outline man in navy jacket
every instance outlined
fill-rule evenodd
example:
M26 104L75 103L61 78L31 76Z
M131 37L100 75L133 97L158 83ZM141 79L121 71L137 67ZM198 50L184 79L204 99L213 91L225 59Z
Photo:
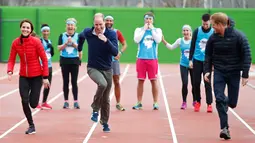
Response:
M240 76L242 76L242 83L243 86L247 84L249 76L249 71L251 63L251 56L250 47L247 39L245 35L239 31L234 28L234 22L229 19L226 14L222 13L216 13L211 16L211 22L215 32L209 39L207 42L205 53L205 66L204 64L205 72L205 81L210 82L209 77L212 71L212 65L214 68L214 90L216 101L216 107L219 115L220 121L220 126L222 131L220 133L220 138L224 138L226 140L231 138L229 132L228 117L227 113L228 107L233 108L237 106L239 91ZM224 91L227 84L228 88L228 96L225 96ZM242 70L242 75L240 73Z
M112 56L118 56L118 43L116 33L112 30L105 27L104 19L104 15L101 13L97 13L94 17L94 26L91 28L86 28L79 34L79 38L78 49L81 50L83 45L84 41L87 40L88 46L88 57L87 72L89 76L97 85L97 90L93 102L91 106L93 110L91 121L98 122L99 109L101 112L101 117L100 122L103 126L103 131L106 132L110 131L108 124L110 109L110 103L109 94L111 89L112 83L112 70L111 66L112 60Z

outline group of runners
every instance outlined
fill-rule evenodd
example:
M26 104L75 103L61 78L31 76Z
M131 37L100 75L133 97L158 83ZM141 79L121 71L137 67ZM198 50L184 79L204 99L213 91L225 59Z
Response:
M202 25L193 30L190 25L184 24L181 29L183 36L179 38L172 44L168 43L161 29L153 26L155 16L152 12L148 12L143 15L144 25L135 29L133 40L138 46L136 65L137 77L138 81L137 86L137 102L131 109L138 110L143 107L142 102L144 83L147 78L151 81L153 100L153 110L159 110L158 97L159 96L157 78L158 80L158 46L162 41L167 49L173 50L180 47L180 72L182 84L181 92L182 98L181 109L185 110L187 107L188 83L188 76L189 74L192 87L191 91L193 99L192 104L195 112L199 112L201 107L201 80L204 80L207 109L208 114L213 112L213 97L211 83L211 76L214 71L213 78L214 93L216 101L216 108L219 115L221 128L220 137L226 139L230 139L227 111L228 107L235 108L238 100L240 77L242 77L242 85L246 85L248 81L251 62L250 46L245 35L234 28L234 22L230 17L223 13L203 14L201 18ZM119 29L114 28L114 17L109 15L105 16L101 13L96 13L93 18L94 24L92 27L86 28L79 34L76 30L77 20L74 18L68 18L65 24L67 30L60 34L57 48L60 52L60 65L62 74L63 84L64 101L63 108L66 109L70 108L68 94L69 96L69 75L71 75L71 79L73 98L73 108L80 109L78 98L78 86L77 82L82 58L83 45L86 40L88 44L88 55L87 72L89 76L97 85L97 89L91 106L93 110L91 117L92 121L101 123L105 132L109 132L110 128L108 123L110 110L109 94L112 86L113 81L116 100L116 108L121 111L126 111L121 103L120 68L120 59L127 48L127 43L122 33ZM41 24L41 38L33 33L34 28L33 24L30 20L26 19L20 22L21 35L13 41L11 48L7 71L10 81L13 71L17 53L20 58L20 68L19 87L23 110L29 124L26 134L31 134L35 133L35 128L30 107L35 108L52 109L52 106L47 103L52 77L52 57L56 55L51 41L49 37L51 30L49 24ZM40 93L42 85L44 86L42 104L39 103L40 97ZM224 93L226 84L228 87L228 97ZM98 119L100 113L102 118Z

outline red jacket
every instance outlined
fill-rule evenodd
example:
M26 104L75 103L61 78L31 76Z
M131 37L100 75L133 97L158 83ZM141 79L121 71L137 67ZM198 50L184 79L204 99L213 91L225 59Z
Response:
M20 70L19 74L20 76L29 77L44 76L42 77L47 78L49 73L48 68L48 63L46 55L43 47L41 43L40 39L30 36L27 38L22 38L23 42L24 43L20 44L20 37L15 39L12 44L10 55L8 62L8 67L7 72L13 72L14 67L16 59L16 55L18 54L20 59ZM42 61L42 66L40 63L39 57Z

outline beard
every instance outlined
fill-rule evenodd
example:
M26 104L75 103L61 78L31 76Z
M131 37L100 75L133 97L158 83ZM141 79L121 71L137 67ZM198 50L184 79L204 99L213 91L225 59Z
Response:
M112 28L113 24L106 24L107 29L108 28Z

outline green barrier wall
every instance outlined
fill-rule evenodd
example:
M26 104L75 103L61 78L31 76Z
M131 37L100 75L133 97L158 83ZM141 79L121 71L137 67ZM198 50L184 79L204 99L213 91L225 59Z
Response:
M172 44L178 38L182 36L181 29L184 24L189 24L194 29L201 25L201 15L204 13L225 12L236 21L236 28L241 29L247 36L250 42L252 48L255 46L255 37L253 33L255 33L255 28L252 28L252 23L255 22L255 9L183 9L176 9L162 8L152 9L130 8L81 8L45 7L0 7L2 10L2 23L1 44L1 61L7 61L11 43L14 38L18 37L20 33L19 28L20 19L27 18L31 19L35 26L35 31L40 34L40 25L43 23L48 23L51 28L51 34L50 38L53 42L55 49L55 54L53 61L59 61L59 53L57 50L58 38L61 33L65 31L65 20L70 17L76 18L78 22L77 27L77 32L81 32L86 27L91 27L93 23L93 15L97 12L101 12L107 15L112 15L115 19L114 27L121 30L128 44L128 48L120 60L123 62L131 63L135 62L137 50L137 46L133 41L133 36L135 28L138 27L143 26L143 16L145 12L150 11L155 12L155 27L159 27L162 28L165 39ZM159 63L178 63L180 58L180 50L176 49L170 52L162 43L159 46ZM87 61L87 45L85 42L84 46L83 57L83 61ZM254 51L251 56L255 57ZM253 64L255 59L253 58Z

